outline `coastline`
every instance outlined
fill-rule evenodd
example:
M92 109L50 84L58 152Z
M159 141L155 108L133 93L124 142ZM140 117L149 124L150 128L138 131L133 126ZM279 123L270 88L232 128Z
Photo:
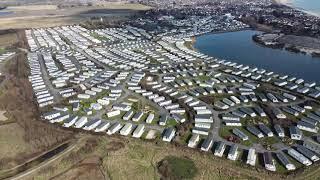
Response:
M320 12L316 13L316 12L311 11L298 7L293 4L292 0L273 0L276 4L283 5L290 7L294 9L296 9L303 12L313 16L319 17L320 19Z

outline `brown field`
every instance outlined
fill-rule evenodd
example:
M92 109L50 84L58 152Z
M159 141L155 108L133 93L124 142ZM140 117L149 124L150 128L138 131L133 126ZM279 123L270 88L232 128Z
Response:
M210 153L199 152L199 151L178 147L158 141L146 141L130 138L102 136L88 136L88 139L95 140L96 145L86 151L79 149L62 158L31 175L26 179L62 179L68 177L91 177L91 179L101 179L102 175L106 179L124 180L133 178L142 180L157 179L161 177L157 169L157 164L163 159L168 156L175 156L190 159L194 162L198 171L194 179L271 179L299 179L305 177L309 179L316 179L320 176L319 166L315 166L298 175L291 175L289 176L268 172L263 169L250 167L239 162L233 162L229 161L224 158L216 158ZM84 167L88 169L88 173L82 171ZM90 163L83 163L89 160L93 161Z
M0 127L0 159L9 158L13 158L21 153L25 152L30 151L32 147L24 140L24 134L25 136L23 129L16 123L10 123L12 124L2 125Z
M147 10L151 8L147 6L139 4L124 3L110 2L106 2L92 6L83 6L77 7L59 8L55 5L39 5L19 6L15 6L7 8L15 13L6 16L0 17L0 30L7 29L21 29L26 28L49 27L57 26L61 25L78 24L85 21L89 19L89 17L85 15L80 15L80 14L96 10L104 10L108 13L112 14L117 10L125 12L123 13L128 13L141 10ZM110 10L110 12L106 11Z
M31 17L28 17L24 18L14 18L0 19L0 29L8 29L6 28L15 29L35 28L46 27L51 27L65 25L74 24L78 24L83 21L85 20L85 19L78 17Z
M3 34L0 34L0 48L6 47L11 45L17 42L18 40L16 33L7 33ZM2 23L1 21L0 19L0 23ZM0 26L2 27L1 24Z
M22 164L28 160L31 159L53 147L73 137L73 133L39 120L39 113L37 107L34 103L32 88L28 80L28 71L26 59L26 55L21 52L18 55L9 60L5 64L1 64L2 74L6 77L1 84L0 91L2 92L0 96L0 108L2 111L6 111L6 115L10 121L15 123L0 125L0 132L0 176L2 175L2 171L16 166Z
M11 11L16 11L14 12L21 11L32 11L36 10L34 11L45 10L54 10L58 8L57 5L22 5L20 6L8 6L6 9L6 10Z
M0 122L3 121L1 122L6 121L9 119L5 116L6 111L0 111Z

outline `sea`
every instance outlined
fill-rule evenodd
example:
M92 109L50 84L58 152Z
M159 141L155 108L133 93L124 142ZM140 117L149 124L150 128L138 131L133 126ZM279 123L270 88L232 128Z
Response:
M243 31L222 33L210 33L197 37L194 46L198 51L216 58L225 59L240 64L249 65L253 67L263 68L263 69L284 75L284 74L301 78L310 81L320 83L320 58L316 58L309 55L305 55L300 53L295 53L279 49L274 49L262 46L256 43L252 39L252 35L261 33L262 32L251 30L247 30Z
M302 9L300 10L311 12L311 13L316 15L320 17L320 0L289 0L289 3L294 7L298 9Z

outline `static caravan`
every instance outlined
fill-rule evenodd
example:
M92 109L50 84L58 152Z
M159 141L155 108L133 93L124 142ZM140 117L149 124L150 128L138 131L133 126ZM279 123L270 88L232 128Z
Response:
M111 123L107 121L103 121L95 128L95 132L104 132L105 131L110 127Z
M83 128L84 130L88 130L89 131L94 129L102 122L101 119L96 119L92 120L86 123Z
M257 157L255 149L251 148L250 148L248 152L248 154L246 164L253 166L255 166L256 163L256 159Z
M295 165L291 163L287 157L281 152L277 152L279 153L276 153L276 155L279 160L281 164L285 166L287 170L294 170L296 169Z
M84 116L80 118L75 124L75 128L81 128L88 122L88 118Z
M272 156L271 152L264 152L263 155L264 165L267 170L272 171L276 171L276 169L274 161L272 157Z
M175 135L176 130L174 128L170 127L170 128L165 129L162 139L164 140L162 141L171 142Z
M64 121L64 122L63 126L66 127L72 127L70 126L74 125L74 123L78 120L78 116L72 116L70 117Z
M131 133L133 126L131 123L126 123L122 129L120 130L120 134L124 136L126 136Z
M238 145L234 144L232 144L229 151L227 158L230 160L236 161L235 160L237 159L239 151L238 153Z
M217 146L214 152L214 155L220 157L222 157L224 152L226 148L226 144L224 142L220 141L221 142L218 142Z
M147 116L146 121L146 123L150 123L148 124L152 123L153 120L155 116L153 113L151 113Z
M211 137L207 137L204 141L201 146L201 150L203 151L207 151L212 147L213 143L213 138Z
M114 134L115 133L121 129L122 127L122 125L118 122L116 122L109 127L111 128L108 128L107 134L110 135Z
M188 147L193 148L195 148L197 145L200 139L200 135L198 134L192 134L191 138L190 138L188 143Z
M145 130L145 125L141 124L139 125L138 126L134 131L132 137L136 138L140 138L144 132Z

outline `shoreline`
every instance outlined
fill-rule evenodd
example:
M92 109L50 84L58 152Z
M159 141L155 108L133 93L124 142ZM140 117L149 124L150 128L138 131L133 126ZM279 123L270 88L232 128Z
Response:
M277 4L287 6L294 9L301 11L310 15L315 16L320 18L320 12L317 13L309 10L304 9L300 7L295 6L292 2L292 0L272 0Z

